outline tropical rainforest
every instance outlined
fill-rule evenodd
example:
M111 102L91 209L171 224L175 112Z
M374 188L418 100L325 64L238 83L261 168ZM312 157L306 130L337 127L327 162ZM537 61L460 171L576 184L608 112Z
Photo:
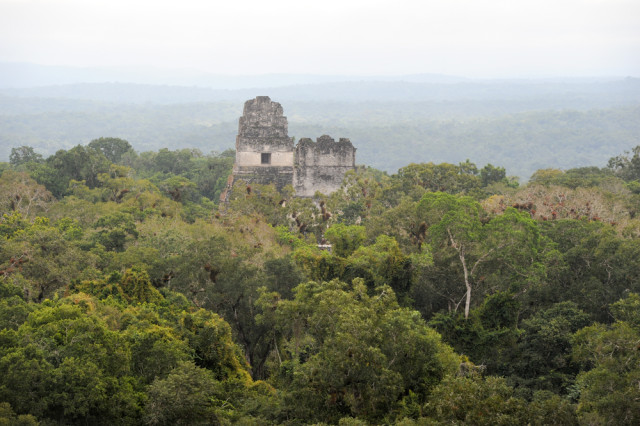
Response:
M296 199L290 186L279 193L274 187L236 182L232 189L226 186L234 159L233 150L204 154L195 148L138 152L124 139L103 137L45 157L26 145L12 148L9 161L0 165L0 425L113 424L178 425L182 424L497 425L637 425L640 421L640 145L628 152L614 152L605 168L537 169L527 184L520 184L499 165L410 163L392 174L362 165L347 174L339 192Z

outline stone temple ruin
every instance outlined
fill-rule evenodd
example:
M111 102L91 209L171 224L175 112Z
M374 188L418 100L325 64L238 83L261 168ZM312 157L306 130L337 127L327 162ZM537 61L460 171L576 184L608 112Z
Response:
M341 137L338 142L326 135L319 137L315 143L310 138L303 138L294 146L293 138L288 137L288 123L280 104L272 101L266 96L259 96L245 102L243 115L239 120L239 129L236 141L236 159L228 187L232 187L233 181L241 179L248 183L273 184L279 191L287 185L292 185L297 196L312 197L316 191L328 194L340 188L341 183L346 172L355 168L355 149L349 140Z

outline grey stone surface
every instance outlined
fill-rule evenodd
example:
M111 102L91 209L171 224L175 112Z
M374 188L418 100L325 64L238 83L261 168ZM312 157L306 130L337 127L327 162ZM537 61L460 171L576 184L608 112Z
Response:
M242 179L249 183L268 184L273 183L279 191L293 181L293 153L294 149L293 140L288 135L288 124L281 105L276 102L272 102L268 96L260 96L245 102L243 115L239 120L239 127L236 142L236 159L233 174L235 179ZM263 164L263 154L269 154L270 160L268 164Z
M234 180L241 179L249 183L274 184L279 191L287 185L293 185L297 196L310 197L317 191L327 194L339 189L345 173L355 167L355 150L349 139L341 138L338 142L326 135L319 137L316 142L306 138L300 140L294 149L293 139L288 136L288 123L280 104L272 101L266 96L260 96L245 102L243 115L239 120L239 127L236 142L236 160L230 185Z
M283 108L279 103L271 101L268 96L259 96L254 99L246 101L244 107L243 115L239 120L239 128L236 143L236 151L252 151L267 147L273 151L293 151L293 140L288 135L288 124L287 119L283 114Z
M296 146L294 165L294 188L297 196L312 197L317 190L327 195L339 189L346 172L355 168L355 149L349 139L342 138L337 142L329 136L323 135L314 142L308 138L301 139Z

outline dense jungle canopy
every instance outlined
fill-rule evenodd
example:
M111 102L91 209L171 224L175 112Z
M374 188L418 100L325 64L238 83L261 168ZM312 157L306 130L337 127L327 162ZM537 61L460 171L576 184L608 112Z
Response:
M393 173L362 166L348 173L339 192L298 199L288 187L281 194L272 187L236 182L227 204L218 203L234 160L233 150L206 154L197 149L137 151L124 139L104 137L45 156L29 145L12 147L8 162L0 164L0 424L338 424L342 425L529 424L638 425L640 416L640 145L628 152L611 152L608 165L566 169L540 168L522 185L500 165L472 163L408 163Z

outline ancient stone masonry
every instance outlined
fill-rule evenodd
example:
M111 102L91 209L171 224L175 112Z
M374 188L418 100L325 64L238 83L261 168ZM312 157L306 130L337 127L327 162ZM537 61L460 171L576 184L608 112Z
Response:
M245 102L243 114L239 121L239 129L236 141L236 159L233 172L234 178L261 184L268 184L273 183L279 190L293 182L293 139L288 136L288 126L287 119L283 115L283 110L280 104L271 101L269 97L260 96L252 100Z
M288 136L288 124L281 105L266 96L260 96L245 102L243 114L239 121L239 129L236 141L236 159L232 175L228 182L228 187L232 186L233 182L241 179L248 183L274 184L279 191L287 185L293 185L297 196L310 197L317 191L327 194L339 189L344 175L347 171L355 168L355 149L348 139L341 138L338 142L326 135L322 136L315 142L307 138L301 139L294 150L293 139Z
M355 149L348 138L340 138L339 142L335 142L333 138L323 135L314 142L308 138L304 138L299 141L296 147L294 161L294 188L297 196L312 197L317 190L326 195L339 189L346 172L355 168Z

